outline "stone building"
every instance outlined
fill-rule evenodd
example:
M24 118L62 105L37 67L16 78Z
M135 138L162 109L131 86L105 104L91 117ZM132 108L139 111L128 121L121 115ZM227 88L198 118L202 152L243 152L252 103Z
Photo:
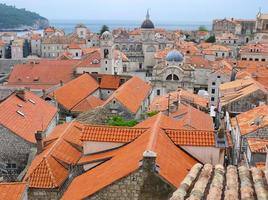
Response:
M14 59L22 59L23 57L23 50L24 40L22 39L17 39L13 41L12 40L11 49L11 58Z
M0 59L4 59L5 57L5 51L6 47L5 43L1 40L0 41Z
M28 200L36 200L59 199L70 183L73 178L81 173L82 170L75 166L80 158L82 150L82 144L80 140L81 133L82 127L79 123L75 122L70 122L72 123L67 123L57 126L49 136L45 139L39 138L38 145L38 153L35 157L27 170L24 180L28 185Z
M250 166L256 166L256 167L260 164L264 164L266 161L266 156L267 154L266 147L268 144L268 139L258 138L247 138L247 147L246 152L247 164Z
M1 152L0 158L1 166L1 175L6 179L16 180L19 173L23 170L27 163L29 154L33 151L32 149L36 147L35 132L41 132L42 136L45 137L49 134L56 125L58 119L57 114L57 109L53 106L41 99L37 96L27 91L21 90L13 94L5 100L0 104L0 116Z
M137 127L133 128L94 126L89 125L85 127L81 138L83 142L84 150L84 154L80 161L85 168L86 172L75 178L70 185L64 194L62 199L120 199L136 200L141 199L159 200L166 199L174 192L176 187L180 184L181 178L187 174L187 169L195 164L197 160L187 153L176 146L165 132L165 128L176 124L173 120L167 117L162 114L158 114L142 123Z
M255 37L254 39L258 41L268 40L268 14L266 14L259 12L256 17L255 33Z
M266 42L254 42L256 43L251 43L241 47L240 52L239 51L241 60L248 61L261 61L263 62L268 61L268 43Z
M31 47L31 54L34 55L41 56L41 35L37 34L33 34L31 37L30 41Z
M267 91L264 86L259 83L251 78L249 77L245 77L245 78L225 83L220 85L219 90L219 105L223 110L228 111L231 115L235 115L252 109L253 108L262 104L267 104Z
M261 140L265 138L267 139L268 137L267 131L268 127L267 112L268 108L267 105L262 105L258 107L257 107L246 112L242 113L231 119L231 127L232 127L231 131L234 143L234 163L238 163L242 160L247 160L251 163L251 157L250 152L246 149L250 148L248 140L253 138L254 139ZM265 141L264 139L263 142Z
M107 99L103 105L105 108L109 109L112 114L118 115L123 117L127 119L140 119L147 110L150 102L151 89L151 85L147 83L138 77L134 76L120 87Z
M228 19L224 18L226 19L217 19L213 20L212 32L217 36L217 35L221 35L225 33L230 33L235 35L239 37L239 41L242 43L246 43L253 39L254 38L255 24L256 21L255 20L243 19L233 19L235 18Z

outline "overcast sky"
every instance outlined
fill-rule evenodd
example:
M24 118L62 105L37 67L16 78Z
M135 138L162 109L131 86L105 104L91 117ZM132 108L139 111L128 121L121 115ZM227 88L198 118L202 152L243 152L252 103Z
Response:
M141 20L145 17L146 9L149 8L152 20L163 21L209 21L215 18L233 17L240 18L255 18L256 14L261 6L263 12L268 12L268 0L0 0L0 2L10 5L14 5L19 8L25 8L31 11L34 11L49 19L77 19L94 20L94 19L101 20Z

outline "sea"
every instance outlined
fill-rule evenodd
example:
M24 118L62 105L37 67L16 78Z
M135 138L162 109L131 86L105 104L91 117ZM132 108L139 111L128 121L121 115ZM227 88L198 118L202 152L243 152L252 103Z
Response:
M64 30L66 34L72 33L73 32L76 25L81 23L87 26L91 32L99 33L101 28L103 25L107 25L111 31L112 30L118 28L124 28L128 30L129 30L140 27L142 22L141 21L125 20L49 20L50 26L53 26L57 28L62 29ZM154 21L154 24L156 28L162 28L168 31L177 30L181 30L188 31L197 30L201 26L207 27L207 31L212 29L212 22L206 21L195 22L179 21ZM21 31L16 33L19 36L26 34L30 31ZM42 34L44 30L36 30L33 32Z

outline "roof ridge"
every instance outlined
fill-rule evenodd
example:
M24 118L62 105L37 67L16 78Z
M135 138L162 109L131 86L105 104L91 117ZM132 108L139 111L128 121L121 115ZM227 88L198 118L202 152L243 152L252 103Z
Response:
M62 138L64 139L63 136L64 136L69 129L69 128L73 126L71 125L75 122L73 120L65 129L62 134L60 134L58 138L57 138L55 142L49 150L50 151L46 152L46 154L42 157L47 158L47 156L51 154L52 150L54 150L54 149L60 141Z
M154 151L155 146L158 138L158 130L161 129L160 126L160 122L162 117L162 113L159 113L156 120L155 121L153 126L152 126L150 130L151 130L148 145L147 143L147 148L146 150Z
M48 161L46 157L45 160L44 160L47 167L48 171L50 175L51 180L52 180L54 188L55 187L57 187L56 179L55 178L53 173L52 172L51 168L50 167L50 163L49 165ZM57 159L56 161L55 159L52 155L51 158L55 160L57 163Z

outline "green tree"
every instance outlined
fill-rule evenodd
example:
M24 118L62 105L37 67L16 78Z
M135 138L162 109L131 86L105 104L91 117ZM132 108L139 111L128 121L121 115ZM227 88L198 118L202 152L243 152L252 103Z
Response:
M207 28L204 26L199 26L198 31L203 31L208 32Z
M108 122L109 125L114 126L122 126L131 127L135 126L138 122L135 120L126 120L121 117L117 116L113 116L115 117L110 118Z
M100 35L102 35L105 31L109 31L109 27L107 25L103 25L100 31Z
M214 35L210 36L206 41L206 42L211 43L215 43L216 41L216 39Z

